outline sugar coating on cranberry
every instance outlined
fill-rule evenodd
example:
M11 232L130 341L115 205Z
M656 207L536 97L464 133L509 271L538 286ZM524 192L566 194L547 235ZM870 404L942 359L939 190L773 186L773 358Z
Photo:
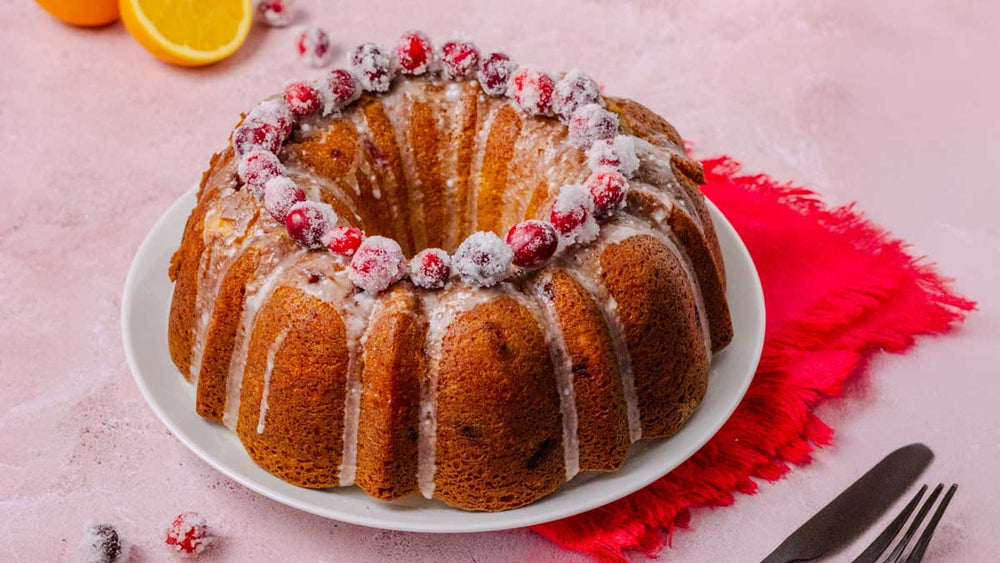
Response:
M318 85L323 101L323 115L329 115L335 111L339 111L359 98L361 94L361 89L356 76L349 71L342 69L332 69L325 79L318 80Z
M254 150L260 150L275 153L279 152L284 141L284 136L279 128L270 124L247 118L237 127L232 136L232 144L237 156L242 156Z
M626 198L629 188L628 180L617 170L609 167L596 170L588 177L585 183L593 201L595 218L600 219L607 219L623 208L626 203Z
M452 266L466 284L476 287L490 287L499 283L508 277L510 267L513 261L514 255L510 247L498 236L491 232L481 231L472 234L459 246L452 258Z
M395 62L401 73L409 75L421 75L427 72L433 58L433 48L427 35L419 31L410 31L403 35L397 44L395 51Z
M470 42L458 40L447 41L442 45L439 57L441 64L442 76L446 79L460 79L471 75L479 66L480 54L476 46Z
M625 135L618 135L613 139L603 139L595 141L586 152L589 166L593 170L603 167L611 167L615 168L628 178L632 177L638 169L640 164L633 137Z
M349 257L353 257L360 246L364 238L364 233L360 228L352 226L338 226L331 230L328 235L325 242L328 249L333 252L342 256Z
M256 121L266 123L275 126L282 135L282 142L291 132L294 120L292 113L287 103L282 99L270 99L261 102L250 111L247 116L248 120Z
M528 269L532 269L544 266L555 253L558 247L558 238L557 233L553 225L547 222L536 220L527 220L513 226L506 235L506 242L513 252L513 264Z
M585 244L595 240L599 232L599 227L594 216L594 205L588 189L581 185L566 185L561 188L550 213L550 221L563 238L563 243L568 244L578 243Z
M319 90L312 85L302 82L295 82L287 86L284 93L284 98L292 114L296 117L305 117L317 111L321 105L321 96Z
M329 61L332 50L329 36L323 28L315 27L304 29L299 35L296 44L298 53L301 59L311 66L318 68L326 65Z
M260 19L267 25L273 27L286 27L291 23L292 17L292 0L260 0L257 6L257 13Z
M277 156L270 152L261 150L255 150L243 155L237 166L237 174L239 178L250 190L255 197L263 196L265 184L273 178L283 175L285 170Z
M579 107L574 111L568 123L568 138L571 143L580 147L590 147L594 141L601 139L612 139L616 136L619 125L619 118L614 114L595 103L591 103Z
M327 204L313 201L304 201L292 205L285 218L286 230L291 238L306 248L313 249L321 248L325 246L324 240L327 234L337 220L337 216L332 207Z
M445 286L451 274L451 263L449 255L443 250L438 248L428 248L418 253L410 262L410 277L413 283L418 287L426 289L439 289Z
M578 70L571 70L558 81L555 87L553 99L553 108L555 112L562 120L566 121L570 119L576 109L585 105L600 102L600 86L593 78Z
M488 95L496 97L502 96L507 93L509 82L516 69L516 64L512 61L508 55L500 52L494 52L485 57L482 62L478 75L479 80L482 88Z
M165 542L171 551L181 556L194 558L201 554L213 543L214 539L209 532L206 520L198 514L193 512L183 512L177 516L167 530Z
M508 94L523 111L530 115L552 115L552 101L555 84L551 76L545 73L532 68L521 68L512 76L508 89Z
M305 193L293 180L283 176L278 176L266 181L264 188L264 205L269 214L278 222L284 223L288 213L294 204L305 201Z
M368 42L358 46L349 54L349 61L352 69L357 76L363 90L371 92L385 92L389 90L393 77L392 66L390 56L377 44Z
M89 522L85 526L81 544L82 560L86 563L125 563L129 558L131 549L119 530L112 524Z
M376 294L387 289L406 275L406 260L401 248L394 240L380 236L373 236L365 239L361 244L352 258L348 275L349 279L357 286L372 294Z

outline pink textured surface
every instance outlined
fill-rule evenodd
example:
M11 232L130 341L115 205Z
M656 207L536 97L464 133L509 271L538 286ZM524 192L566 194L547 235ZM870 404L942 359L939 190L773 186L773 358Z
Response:
M959 278L958 289L980 302L980 308L954 336L923 343L906 357L878 357L871 375L842 400L824 406L820 415L839 430L836 445L818 453L813 464L723 510L694 512L694 531L678 533L668 557L675 561L754 561L885 453L908 441L923 440L939 454L926 478L958 481L962 486L931 548L931 560L986 561L1000 551L996 533L1000 460L1000 418L996 414L1000 298L1000 230L996 225L1000 83L995 71L1000 8L969 2L858 3L820 2L546 2L510 0L470 7L468 2L422 3L399 9L394 2L301 2L311 23L326 25L339 51L366 38L388 43L405 29L419 26L438 39L457 29L471 34L485 48L504 47L517 59L555 69L583 66L615 93L636 98L668 117L703 154L726 151L755 169L812 186L836 202L857 200L873 219L939 262L943 272ZM193 71L169 67L149 57L117 24L94 31L62 26L28 1L0 0L0 41L7 53L0 70L0 196L0 514L0 561L73 560L84 520L116 521L138 545L138 560L162 560L161 531L180 509L200 510L223 538L211 560L443 561L564 560L573 558L529 532L436 536L367 530L306 515L251 493L213 471L168 434L140 397L125 363L118 318L121 289L132 253L160 213L198 178L211 153L223 145L240 112L290 80L315 73L293 57L293 30L254 29L240 53L213 67Z

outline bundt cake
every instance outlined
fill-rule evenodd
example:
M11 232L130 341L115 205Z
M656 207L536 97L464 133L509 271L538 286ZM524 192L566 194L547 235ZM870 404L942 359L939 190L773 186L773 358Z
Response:
M579 71L555 75L516 65L503 53L481 55L472 43L451 40L434 51L425 35L411 31L389 52L369 42L349 53L349 68L330 71L314 82L297 82L243 116L227 149L212 157L169 272L175 286L169 321L169 349L177 368L196 388L198 414L233 429L256 464L289 483L312 489L356 485L377 499L394 499L417 492L461 509L495 511L524 506L552 492L580 471L616 471L634 441L672 436L696 410L706 390L710 361L732 338L721 252L699 186L704 176L670 123L634 101L602 96L596 82Z

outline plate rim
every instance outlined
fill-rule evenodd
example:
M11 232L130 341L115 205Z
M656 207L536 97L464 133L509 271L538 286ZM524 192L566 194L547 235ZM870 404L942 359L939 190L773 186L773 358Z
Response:
M716 231L724 231L735 243L734 248L750 273L746 289L750 290L759 311L752 350L753 360L747 364L749 372L724 408L725 414L711 425L711 431L697 438L677 462L650 479L628 484L612 497L602 497L596 500L581 499L568 508L553 511L544 517L512 519L519 509L484 514L497 516L483 523L473 522L461 527L435 525L423 509L414 509L414 513L422 515L405 522L389 521L341 510L336 507L320 507L298 500L240 473L212 455L193 440L165 410L141 374L129 323L139 289L135 280L143 258L152 251L158 235L183 206L189 206L192 199L196 205L197 184L183 193L158 217L135 252L126 276L120 311L123 345L129 368L143 398L160 420L177 439L211 467L249 489L270 499L299 510L336 521L380 529L429 533L466 533L508 530L541 524L583 513L619 500L647 486L666 475L698 452L730 419L752 383L762 354L766 321L766 310L762 287L756 266L744 242L727 218L709 198L705 197ZM567 491L566 494L579 494L583 491ZM181 374L174 368L174 375ZM442 504L442 508L453 509Z

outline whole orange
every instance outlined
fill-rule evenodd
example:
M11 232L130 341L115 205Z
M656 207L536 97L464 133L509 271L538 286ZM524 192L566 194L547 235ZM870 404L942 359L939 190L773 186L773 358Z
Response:
M36 2L53 16L66 23L77 26L99 26L108 24L117 20L119 16L117 0L36 0Z

